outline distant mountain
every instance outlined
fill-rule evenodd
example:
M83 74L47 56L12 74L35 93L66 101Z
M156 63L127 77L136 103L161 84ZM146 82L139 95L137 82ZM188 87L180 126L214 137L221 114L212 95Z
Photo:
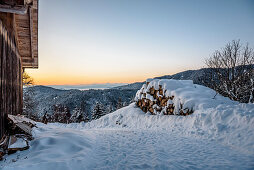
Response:
M108 113L109 112L116 110L118 105L119 101L124 105L129 104L133 99L136 93L136 91L140 89L145 82L137 82L135 83L129 84L121 86L115 87L109 89L99 90L92 89L83 91L74 89L69 90L57 89L51 87L43 86L36 86L24 89L24 93L31 93L35 104L34 109L34 113L41 116L45 113L53 114L54 111L53 108L54 105L62 105L68 107L71 113L77 107L85 107L81 109L90 114L91 114L94 105L98 102L102 103L105 107ZM193 80L194 83L199 84L203 84L199 81L207 70L208 69L201 69L199 70L190 70L182 72L172 75L166 75L159 77L155 77L155 79L166 79L189 80Z
M96 84L80 85L48 85L48 87L50 87L63 90L69 90L73 89L82 90L97 89L104 90L102 89L107 89L120 86L126 85L126 83L106 83L104 84Z
M194 80L192 81L196 84L201 84L203 83L199 80L201 80L205 74L207 72L211 69L207 68L201 68L203 69L195 70L189 70L174 74L175 75L167 75L159 77L155 77L155 79L168 79L185 80Z
M121 105L127 105L132 102L137 90L139 90L145 82L137 82L135 83L129 84L108 89L100 90L94 90L94 89L82 91L73 89L71 90L65 90L57 89L45 86L37 86L24 89L24 94L31 93L33 98L35 102L34 114L42 116L46 112L52 115L54 111L53 108L54 105L64 105L70 110L71 114L76 107L84 107L80 108L90 115L92 111L94 106L98 101L103 104L107 113L114 111L119 107L119 101ZM206 73L212 71L208 68L204 68L197 70L189 70L185 71L172 75L166 75L158 77L155 77L155 79L165 79L188 80L192 80L196 84L204 85L201 80L207 80Z
M46 113L51 114L54 112L53 107L55 105L60 105L65 106L69 109L72 114L73 110L77 107L82 109L85 113L91 114L94 105L98 102L102 103L107 114L108 113L116 110L119 105L127 105L131 102L134 97L136 93L136 89L122 89L124 90L116 89L94 90L87 90L83 91L79 90L65 90L55 89L51 87L43 86L36 86L32 87L24 88L24 95L31 94L32 99L34 102L33 114L41 116Z
M166 75L158 77L154 77L154 79L168 79L185 80L193 80L193 83L202 85L206 85L200 80L204 80L208 81L206 75L207 77L207 73L212 71L211 68L201 68L203 69L195 70L189 70L174 74L175 75ZM136 89L136 90L140 89L145 82L145 81L143 82L138 82L122 86L115 87L114 89ZM236 67L236 70L240 69L238 68L242 69L242 67L246 68L247 69L253 69L254 67L254 65L247 65L245 66L240 66Z
M142 86L144 83L145 82L137 82L133 83L125 85L112 88L112 89L125 90L129 89L130 90L139 90Z
M185 80L194 80L192 81L196 84L200 84L203 85L201 81L200 80L204 77L205 73L210 69L208 68L201 68L203 69L195 70L189 70L174 74L175 75L166 75L158 77L153 78L156 79L168 79ZM122 86L115 87L114 89L132 89L132 90L136 89L136 90L140 89L145 82L137 82L135 83L134 83Z

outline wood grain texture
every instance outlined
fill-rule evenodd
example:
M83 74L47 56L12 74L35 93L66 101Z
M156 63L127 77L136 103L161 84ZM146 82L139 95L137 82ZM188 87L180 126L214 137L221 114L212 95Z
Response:
M5 25L7 25L13 21L13 17L9 16L4 23L0 19L0 81L1 79L0 86L0 93L1 91L0 100L0 140L6 133L7 126L6 122L7 116L9 114L17 115L22 113L23 104L22 97L22 69L21 60L20 56L16 47L15 35L13 32L7 31Z
M17 44L18 50L21 57L22 63L23 68L38 68L38 0L1 0L0 3L0 16L3 15L14 15L14 23L8 24L6 25L7 29L8 30L9 30L8 25L9 25L15 28ZM3 17L0 19L5 20ZM23 59L24 56L27 59Z
M27 13L23 15L19 14L15 14L15 23L17 38L17 44L19 51L20 56L21 54L22 64L23 68L38 68L38 0L33 0L31 5L30 5L26 8L28 8Z

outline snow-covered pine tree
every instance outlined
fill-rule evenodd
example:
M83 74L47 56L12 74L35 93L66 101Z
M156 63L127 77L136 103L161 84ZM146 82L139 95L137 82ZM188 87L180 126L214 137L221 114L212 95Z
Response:
M71 115L68 107L66 106L64 106L62 115L63 117L63 123L69 123L69 122Z
M103 116L105 115L105 111L104 107L101 103L97 102L93 109L92 114L92 118L93 120L98 119Z
M77 107L75 107L75 110L74 108L73 113L70 119L71 122L76 123L81 123L79 122L84 121L84 116L82 111L81 108Z
M85 122L89 122L90 120L89 114L88 113L86 109L87 105L86 101L84 100L86 99L82 99L81 104L80 102L80 107L83 114L83 121Z
M39 116L35 114L34 110L35 110L36 105L34 95L35 97L35 94L34 87L33 86L25 88L23 95L23 115L25 115L29 118L34 120L38 120L39 118Z
M84 115L84 122L89 122L90 120L89 116L86 112Z
M76 121L78 123L82 122L83 120L84 122L84 116L82 110L80 109L77 114Z
M115 110L114 109L112 103L110 103L110 104L106 106L106 112L105 110L106 114L111 113Z

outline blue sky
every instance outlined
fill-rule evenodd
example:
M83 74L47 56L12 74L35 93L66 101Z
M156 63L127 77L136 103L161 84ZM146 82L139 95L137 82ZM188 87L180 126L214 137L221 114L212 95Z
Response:
M73 1L65 0L41 0L39 6L39 70L28 70L29 74L34 77L37 84L82 84L105 83L127 83L145 80L146 78L168 74L172 74L189 69L197 69L203 67L205 58L209 57L215 50L219 49L233 39L241 39L242 43L249 42L250 46L254 47L254 0L248 0L155 0L77 0Z

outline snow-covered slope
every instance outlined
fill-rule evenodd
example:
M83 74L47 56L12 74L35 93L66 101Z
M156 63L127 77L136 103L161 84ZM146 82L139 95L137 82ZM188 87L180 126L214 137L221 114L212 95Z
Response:
M129 106L119 110L111 114L105 116L100 119L91 122L83 125L81 124L72 124L67 126L84 126L84 128L116 128L147 129L168 130L169 132L174 131L178 131L183 134L188 135L211 139L214 139L241 150L252 153L254 154L254 104L230 104L232 105L221 104L214 108L205 109L197 110L191 115L183 117L181 116L154 115L146 114L138 108L137 108L134 103Z
M250 169L254 167L254 129L253 104L220 105L215 108L211 108L207 110L197 110L191 115L183 117L181 116L155 115L145 114L133 103L115 112L102 117L89 123L71 124L67 124L54 123L46 125L39 123L37 124L38 128L34 128L34 135L35 139L30 143L31 146L29 150L21 152L8 156L5 161L0 162L0 169L7 170L29 170L37 169L41 170L94 169L186 169Z
M254 153L254 104L241 104L231 100L218 94L213 90L203 86L193 84L191 80L149 80L150 84L144 84L142 88L137 92L136 99L137 100L141 99L144 93L148 91L152 87L158 90L160 85L164 89L163 93L166 97L175 96L172 101L175 106L175 110L177 110L177 104L182 103L184 108L190 108L194 110L193 114L185 117L158 115L154 115L146 114L133 104L125 108L85 125L87 127L91 127L95 128L100 127L108 127L113 128L118 126L128 128L138 128L167 129L171 131L179 131L185 134L198 136L218 140L229 145L245 151ZM144 98L150 98L154 98L147 94Z
M194 113L191 115L183 117L178 116L156 115L146 114L137 107L134 103L127 107L105 116L98 120L96 120L84 125L85 128L117 128L152 129L166 129L170 131L179 131L180 133L194 136L203 137L220 141L226 144L246 152L254 153L254 104L242 104L228 99L218 94L215 97L215 92L212 90L203 86L195 85L190 81L164 80L154 80L147 86L159 86L160 83L163 87L163 88L168 89L167 93L173 94L177 100L181 100L185 104L194 108ZM136 93L140 96L140 91Z
M254 104L241 104L230 100L219 95L214 98L213 91L204 87L194 85L194 88L200 90L200 95L191 96L196 92L191 90L188 93L187 87L194 84L187 81L181 91L176 91L180 86L168 87L177 96L187 101L197 99L192 105L195 109L193 114L187 116L165 115L151 115L148 111L147 115L133 103L128 106L88 123L80 123L66 124L54 123L46 125L39 123L37 124L38 128L33 129L35 139L31 141L29 150L8 156L4 161L0 162L0 169L9 170L52 169L56 170L75 169L162 169L253 169L254 165Z
M63 124L55 123L46 125L38 123L38 128L34 128L34 135L35 139L30 143L31 146L29 150L21 152L8 156L5 161L0 162L0 169L7 170L32 170L37 169L41 170L94 169L186 169L250 169L254 167L254 131L253 127L254 123L254 106L250 104L221 105L207 110L200 110L196 111L191 115L183 117L181 116L156 115L144 114L134 103L113 113L104 116L99 119L89 123L71 124Z

